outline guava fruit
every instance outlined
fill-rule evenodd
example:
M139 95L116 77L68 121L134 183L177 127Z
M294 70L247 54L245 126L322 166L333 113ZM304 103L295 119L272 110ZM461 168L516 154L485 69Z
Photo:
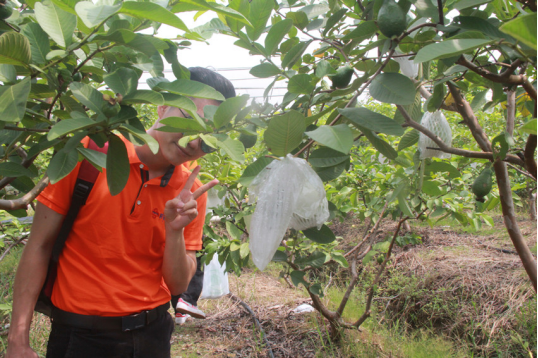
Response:
M492 187L492 179L493 171L488 167L482 171L473 183L471 188L473 193L476 197L476 201L484 202L484 197L491 191Z
M0 20L3 20L8 18L12 15L13 11L12 7L8 4L4 2L0 2Z
M338 69L334 75L329 76L332 82L332 88L338 89L341 88L346 88L349 84L353 75L354 72L352 67L348 66L343 66Z
M402 9L398 5L394 0L385 0L383 4L379 10L377 20L377 24L382 34L389 38L401 35L407 27L406 15Z

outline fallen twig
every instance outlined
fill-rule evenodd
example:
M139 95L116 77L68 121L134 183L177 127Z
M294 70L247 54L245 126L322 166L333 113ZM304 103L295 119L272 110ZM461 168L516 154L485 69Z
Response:
M243 301L232 293L230 292L228 295L231 299L237 302L244 307L246 311L250 314L255 325L260 332L264 341L265 341L266 347L271 358L274 358L274 356L269 342L266 337L265 333L260 323L256 317L255 314L249 306Z

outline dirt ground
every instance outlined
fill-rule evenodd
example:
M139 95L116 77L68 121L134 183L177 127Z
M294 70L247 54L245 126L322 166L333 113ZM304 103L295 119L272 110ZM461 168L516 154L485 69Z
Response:
M513 253L513 247L500 218L495 218L495 228L486 228L479 233L467 234L463 228L451 227L426 227L412 226L412 230L424 238L421 245L396 248L390 269L422 276L435 277L436 287L428 289L455 287L454 292L471 291L483 297L486 303L478 316L486 317L483 323L492 326L492 332L507 323L509 313L505 308L507 300L525 300L530 293L528 281L518 256ZM262 272L246 268L240 277L230 274L230 291L250 307L262 326L274 357L323 357L319 328L312 324L317 313L296 314L292 310L302 304L311 302L304 290L290 287L283 279L277 279L278 272ZM188 319L182 326L177 325L173 338L172 357L269 357L269 352L265 349L264 339L254 325L252 317L240 303L228 296L215 300L202 300L198 303L208 316L205 320ZM332 228L337 236L341 236L343 248L353 247L363 236L366 226L351 215L343 223L335 224ZM520 224L529 246L536 252L536 223L523 218ZM380 238L394 231L396 222L386 222L375 235ZM462 322L446 322L439 318L439 325L453 325L445 328L450 330L472 318L462 314ZM388 303L386 309L402 309L397 299ZM486 320L496 314L497 320ZM484 340L483 345L490 344Z

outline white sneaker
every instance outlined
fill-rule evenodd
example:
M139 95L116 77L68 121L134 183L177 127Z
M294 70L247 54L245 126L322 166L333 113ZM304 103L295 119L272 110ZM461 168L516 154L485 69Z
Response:
M187 319L187 318L191 317L187 314L183 314L178 312L176 313L175 322L176 324L180 325L184 324Z
M207 318L204 312L199 309L195 306L187 302L180 298L178 301L176 308L176 312L189 315L195 318L203 319Z

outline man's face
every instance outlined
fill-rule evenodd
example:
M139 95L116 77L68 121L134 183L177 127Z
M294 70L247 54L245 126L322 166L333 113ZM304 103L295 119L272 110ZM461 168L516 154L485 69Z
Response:
M171 133L154 130L161 127L160 120L169 117L184 117L188 114L176 107L160 106L158 112L159 119L156 123L150 130L152 136L158 141L160 148L159 152L163 157L167 161L171 164L176 166L186 162L195 160L206 154L201 148L201 139L199 138L190 142L184 147L179 146L178 141L183 137L183 133ZM197 108L197 113L203 117L204 113L204 106L209 105L217 106L221 103L215 100L195 98L193 100Z

